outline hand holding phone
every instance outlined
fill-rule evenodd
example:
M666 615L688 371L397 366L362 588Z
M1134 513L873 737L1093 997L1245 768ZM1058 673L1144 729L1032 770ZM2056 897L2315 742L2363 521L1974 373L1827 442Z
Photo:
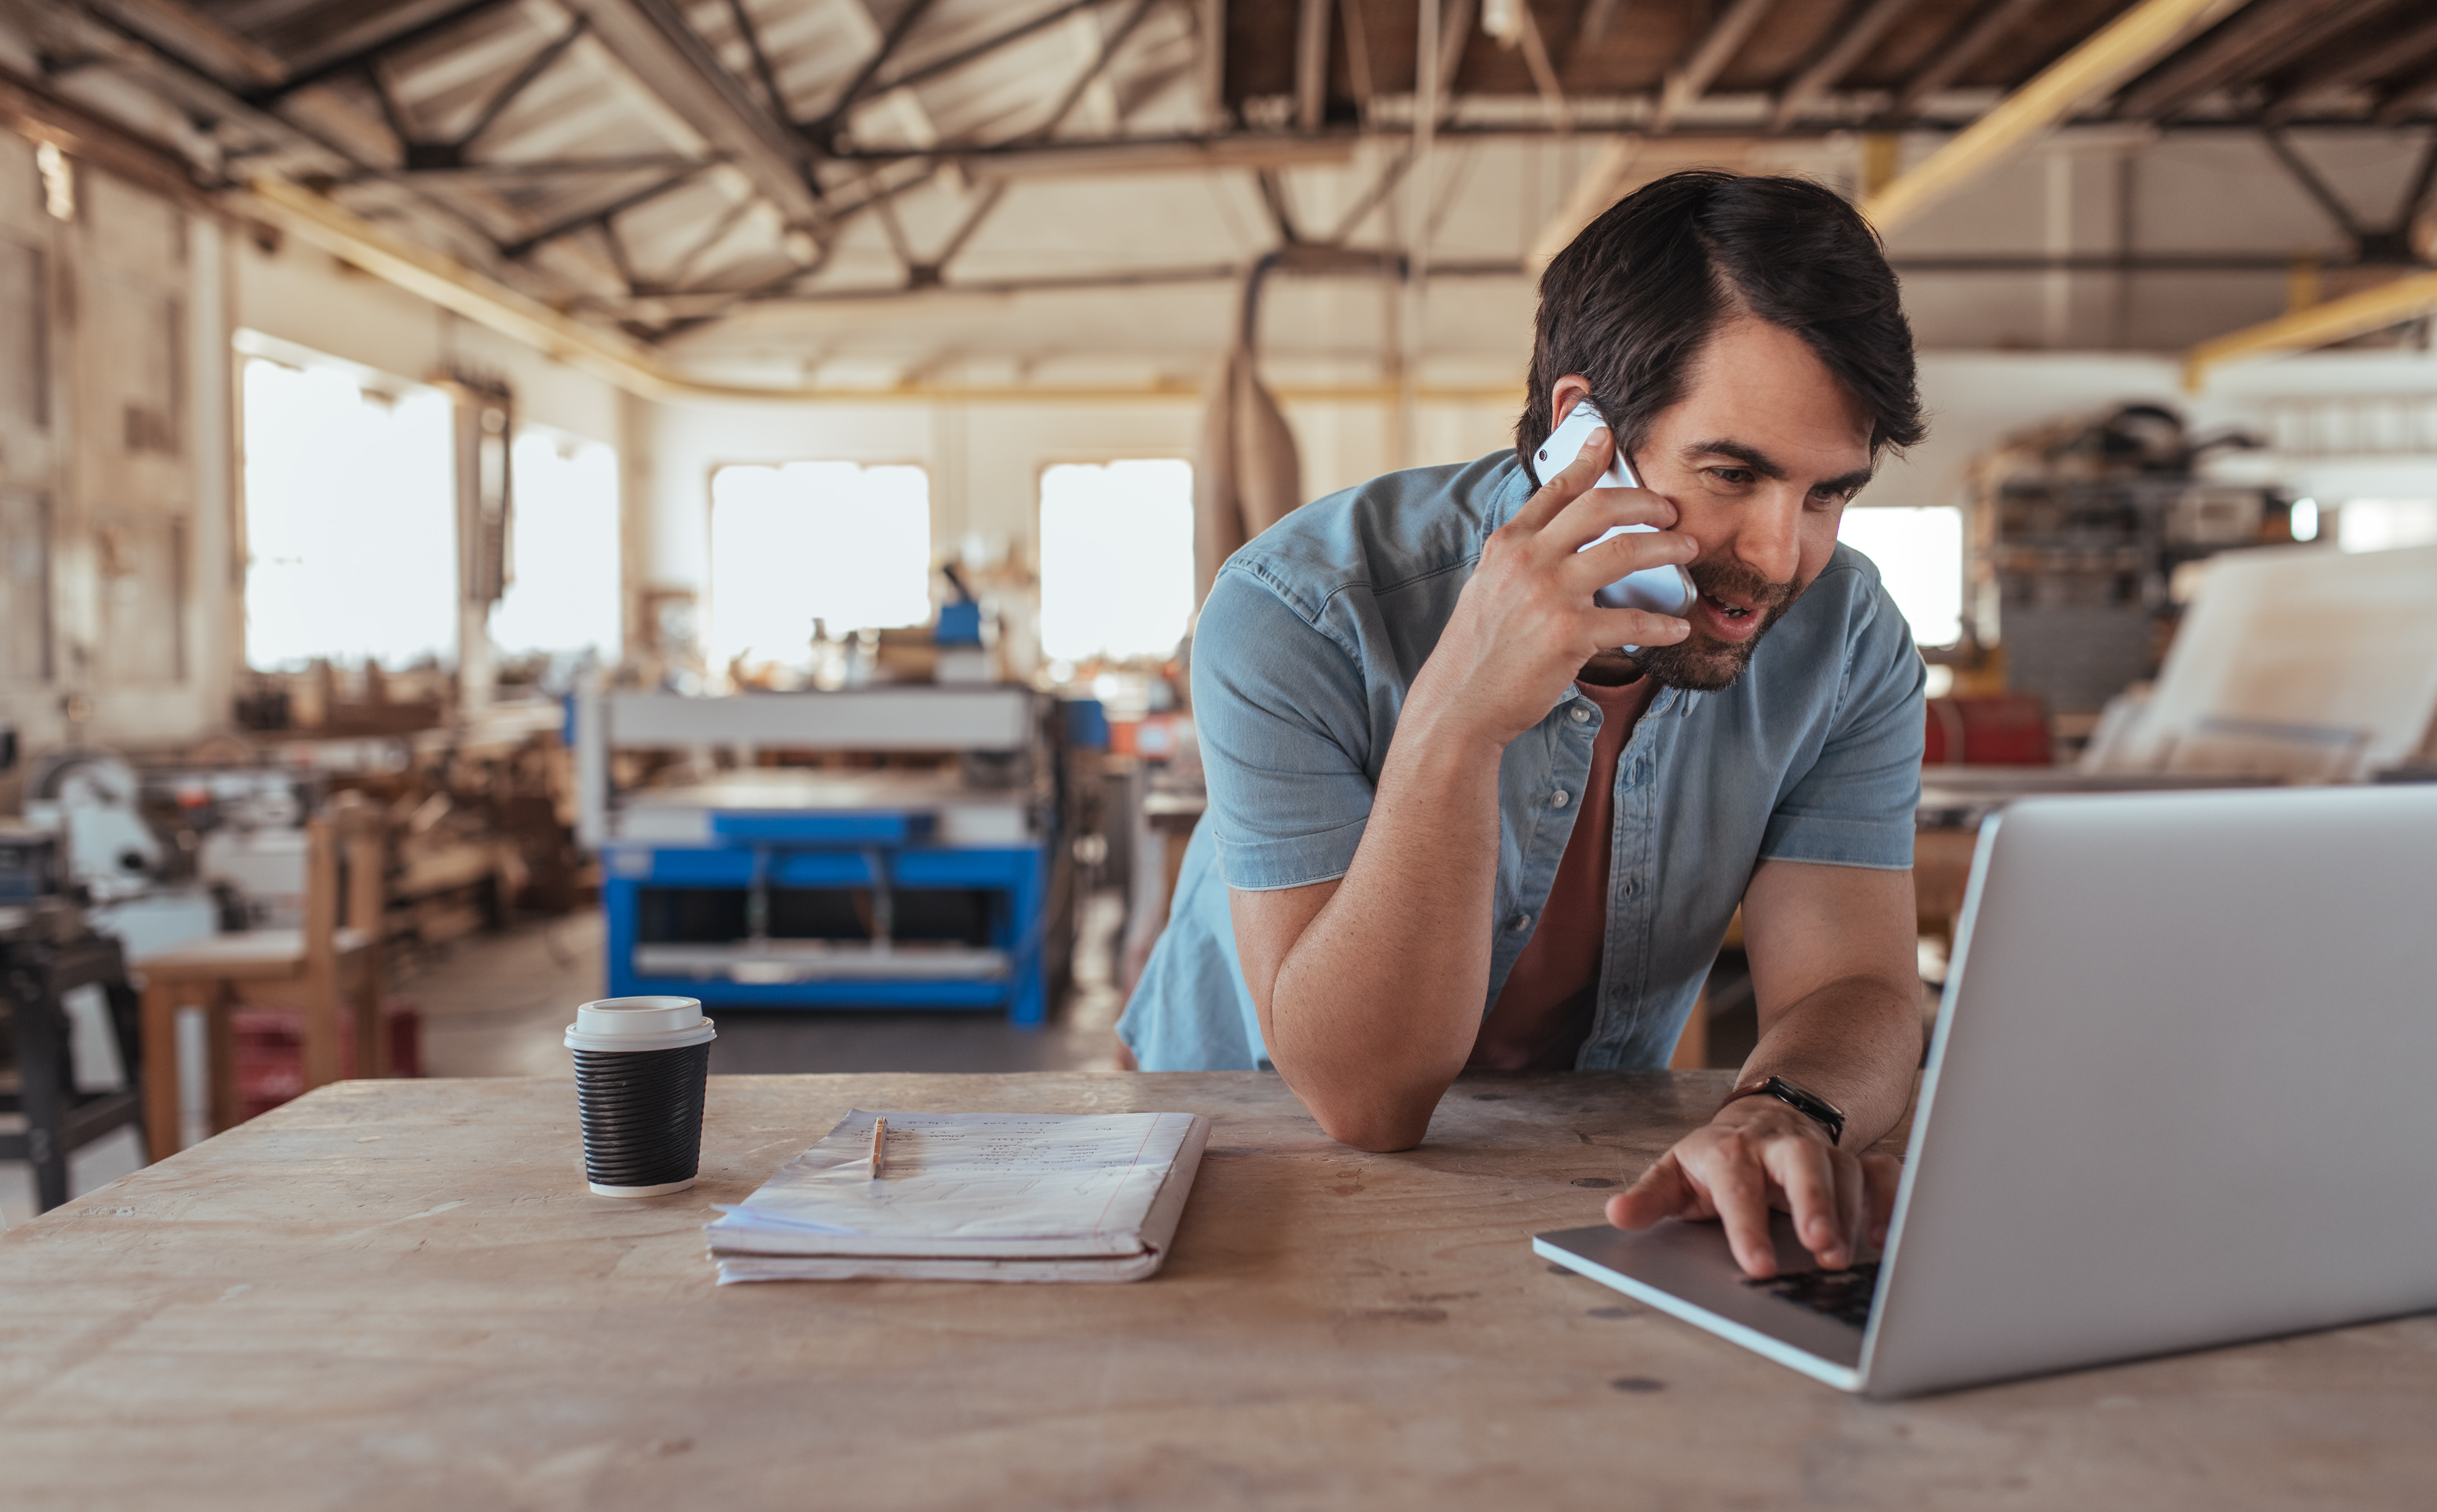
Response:
M1690 611L1697 592L1685 568L1671 565L1634 572L1595 591L1593 598L1603 607L1638 609L1682 618ZM1534 454L1539 478L1544 481L1576 459L1592 432L1608 425L1589 398L1579 400ZM1629 464L1619 438L1609 468L1591 486L1599 488L1641 488ZM1624 532L1656 532L1659 527L1639 524L1614 527L1579 549L1587 550ZM1629 655L1639 647L1622 647Z

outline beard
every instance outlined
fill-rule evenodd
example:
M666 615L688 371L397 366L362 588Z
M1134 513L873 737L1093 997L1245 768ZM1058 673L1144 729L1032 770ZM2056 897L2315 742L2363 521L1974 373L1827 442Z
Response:
M1731 686L1744 671L1762 639L1809 585L1801 581L1773 582L1737 562L1696 563L1687 568L1696 589L1705 596L1719 596L1748 604L1762 618L1753 634L1739 642L1722 641L1702 632L1696 620L1687 639L1671 645L1641 648L1631 659L1658 685L1691 690L1715 691Z

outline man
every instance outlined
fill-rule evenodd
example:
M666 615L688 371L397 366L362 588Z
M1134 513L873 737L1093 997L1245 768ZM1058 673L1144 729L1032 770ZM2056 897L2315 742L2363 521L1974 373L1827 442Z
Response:
M1823 1266L1849 1264L1864 1233L1884 1240L1897 1170L1865 1151L1902 1115L1920 1049L1910 850L1923 735L1923 666L1873 566L1835 540L1843 508L1869 478L1878 452L1922 436L1909 330L1874 234L1841 199L1803 181L1688 171L1649 184L1599 217L1546 270L1516 455L1388 476L1301 509L1236 553L1216 582L1198 626L1192 681L1212 807L1188 849L1171 919L1119 1030L1146 1069L1274 1066L1332 1138L1373 1151L1410 1148L1463 1069L1663 1068L1738 905L1757 998L1761 1036L1727 1102L1609 1205L1616 1225L1717 1216L1748 1274L1773 1275L1767 1211L1781 1208ZM1632 571L1684 564L1701 594L1684 618L1598 606L1593 590ZM1565 413L1587 397L1615 425L1552 477L1534 477L1529 459ZM1593 489L1620 443L1644 488ZM1661 527L1582 548L1627 522Z

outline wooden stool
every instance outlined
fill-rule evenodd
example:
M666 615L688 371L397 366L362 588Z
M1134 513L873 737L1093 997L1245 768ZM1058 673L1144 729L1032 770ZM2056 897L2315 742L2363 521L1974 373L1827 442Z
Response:
M141 958L145 1122L152 1159L164 1159L180 1150L179 1086L175 1021L179 1008L199 1005L207 1014L211 1080L210 1124L216 1134L238 1121L230 1014L238 1005L296 1009L303 1019L303 1079L307 1090L347 1075L375 1076L387 1070L379 1023L382 843L375 820L343 808L339 823L320 818L307 824L304 928L237 932L182 945ZM354 1065L342 1068L342 1014L353 1015ZM346 924L341 925L341 826L348 862Z

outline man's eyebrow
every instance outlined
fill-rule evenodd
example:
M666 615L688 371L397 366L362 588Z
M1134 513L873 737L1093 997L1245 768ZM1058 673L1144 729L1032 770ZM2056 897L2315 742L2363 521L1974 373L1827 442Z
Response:
M1683 448L1682 456L1688 461L1704 456L1726 456L1740 461L1764 478L1782 480L1788 471L1754 445L1724 438L1694 443ZM1866 466L1819 483L1816 488L1832 492L1853 493L1867 484L1874 477L1874 468Z
M1714 439L1692 443L1683 448L1682 455L1688 461L1702 456L1726 456L1742 462L1764 478L1781 480L1786 475L1786 470L1757 447L1729 439Z

